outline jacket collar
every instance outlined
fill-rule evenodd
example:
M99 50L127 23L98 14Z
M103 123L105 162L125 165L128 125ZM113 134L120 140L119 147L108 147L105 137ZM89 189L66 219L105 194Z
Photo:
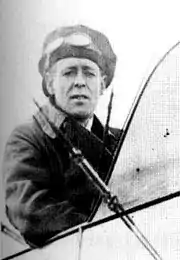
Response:
M93 123L91 131L96 134L99 139L103 140L104 131L104 127L100 121L95 115L94 118ZM111 128L109 128L108 131L108 135L116 139L115 135L114 134L111 130Z
M42 110L44 113L55 126L55 127L60 128L60 127L64 121L66 116L60 111L59 111L53 106L48 102L48 103L43 106L42 105ZM46 119L39 110L34 116L36 121L37 121L44 133L46 134L50 137L54 139L55 137L56 139L56 135L49 124Z
M55 126L59 129L63 123L66 117L66 115L62 112L58 110L48 102L48 103L41 107L44 113ZM47 134L50 138L55 139L56 137L56 135L47 121L40 111L38 111L34 116L36 120L45 134ZM103 138L104 128L103 126L97 117L94 114L94 116L88 123L87 128L88 130L93 132L94 133L102 140ZM109 135L114 137L116 139L114 134L110 129L108 132Z
M55 127L59 129L63 123L66 117L66 115L62 112L58 110L48 102L48 103L43 106L42 107L43 112L55 126ZM56 135L47 121L40 111L39 111L34 115L35 119L40 126L44 133L46 134L53 139L56 138ZM92 117L88 122L86 127L85 128L90 131L92 127L94 119Z

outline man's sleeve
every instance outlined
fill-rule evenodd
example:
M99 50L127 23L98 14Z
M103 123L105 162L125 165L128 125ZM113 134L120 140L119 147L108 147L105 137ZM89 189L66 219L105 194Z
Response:
M85 221L87 216L84 215L77 211L77 209L70 204L69 200L56 200L49 188L50 174L42 161L40 151L28 133L27 135L24 130L22 132L18 129L13 132L6 146L3 164L3 172L5 181L6 205L6 211L11 223L15 226L30 244L41 246L45 240L62 231Z

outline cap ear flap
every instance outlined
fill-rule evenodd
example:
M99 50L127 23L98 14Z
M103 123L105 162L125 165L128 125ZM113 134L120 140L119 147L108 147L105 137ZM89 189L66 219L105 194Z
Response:
M106 75L102 75L101 78L101 85L100 94L101 96L104 92L104 91L106 88L107 76Z
M42 88L43 92L47 98L48 97L50 96L50 95L47 89L47 86L46 81L43 77L42 82Z
M49 73L47 72L44 77L44 79L46 86L46 91L50 97L51 96L54 94L53 82L53 79L51 73Z

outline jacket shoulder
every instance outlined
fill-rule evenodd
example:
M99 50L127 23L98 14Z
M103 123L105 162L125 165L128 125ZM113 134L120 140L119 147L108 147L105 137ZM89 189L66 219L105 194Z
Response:
M26 122L15 127L11 133L7 141L6 146L7 146L10 144L18 144L19 142L28 143L34 146L34 147L38 147L38 145L40 141L43 137L43 133L35 120L32 118Z

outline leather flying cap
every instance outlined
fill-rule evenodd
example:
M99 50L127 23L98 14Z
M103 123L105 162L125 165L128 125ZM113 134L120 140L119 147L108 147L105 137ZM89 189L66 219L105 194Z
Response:
M39 71L43 78L45 74L58 60L70 57L82 58L86 58L91 60L96 63L106 76L107 76L106 87L108 87L113 79L116 63L116 56L113 51L109 41L105 35L97 31L85 26L81 25L75 25L77 26L60 27L48 34L44 42L42 56L39 62ZM45 82L42 83L45 84Z

